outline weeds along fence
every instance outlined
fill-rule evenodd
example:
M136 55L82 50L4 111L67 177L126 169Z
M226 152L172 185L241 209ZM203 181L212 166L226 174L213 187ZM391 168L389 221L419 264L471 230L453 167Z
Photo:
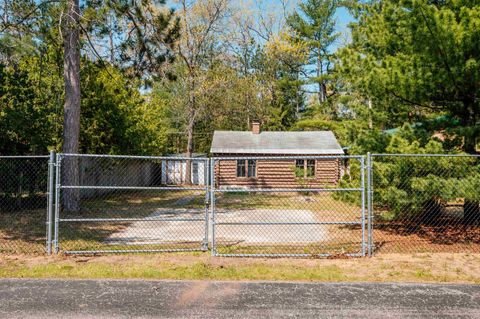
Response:
M52 154L48 156L0 156L0 254L143 252L210 250L214 256L290 257L365 256L387 253L446 252L480 253L480 157L475 155L415 154L369 154L365 156L350 156L200 157L173 157Z

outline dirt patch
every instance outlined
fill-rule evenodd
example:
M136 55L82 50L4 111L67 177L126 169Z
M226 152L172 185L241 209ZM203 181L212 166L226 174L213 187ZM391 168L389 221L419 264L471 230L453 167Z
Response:
M480 252L480 227L476 226L467 226L449 225L443 226L429 226L416 224L412 225L404 223L392 223L387 225L377 226L374 229L373 236L377 253L424 253L428 252L437 253L457 253Z

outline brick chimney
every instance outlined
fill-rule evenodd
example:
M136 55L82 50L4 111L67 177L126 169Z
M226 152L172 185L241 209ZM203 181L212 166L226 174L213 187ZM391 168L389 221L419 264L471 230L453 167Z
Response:
M260 134L260 122L256 120L255 120L253 121L252 122L252 133L255 134Z

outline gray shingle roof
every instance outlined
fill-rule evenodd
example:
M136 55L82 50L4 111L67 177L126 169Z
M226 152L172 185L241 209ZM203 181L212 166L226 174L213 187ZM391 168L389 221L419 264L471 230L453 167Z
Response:
M215 131L213 137L210 153L223 154L298 154L312 155L331 154L344 154L342 149L332 131L284 132L262 132L259 134L254 134L249 131Z

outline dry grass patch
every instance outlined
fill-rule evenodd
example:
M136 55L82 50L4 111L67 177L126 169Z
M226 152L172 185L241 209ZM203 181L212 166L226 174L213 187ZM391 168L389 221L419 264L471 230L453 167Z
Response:
M236 258L215 258L206 253L179 253L173 254L114 255L93 257L85 256L62 256L48 257L16 256L0 257L0 277L7 278L106 278L129 279L178 279L207 280L269 280L300 281L325 281L412 282L420 282L467 283L480 284L480 254L391 254L373 258L339 259L270 259Z

